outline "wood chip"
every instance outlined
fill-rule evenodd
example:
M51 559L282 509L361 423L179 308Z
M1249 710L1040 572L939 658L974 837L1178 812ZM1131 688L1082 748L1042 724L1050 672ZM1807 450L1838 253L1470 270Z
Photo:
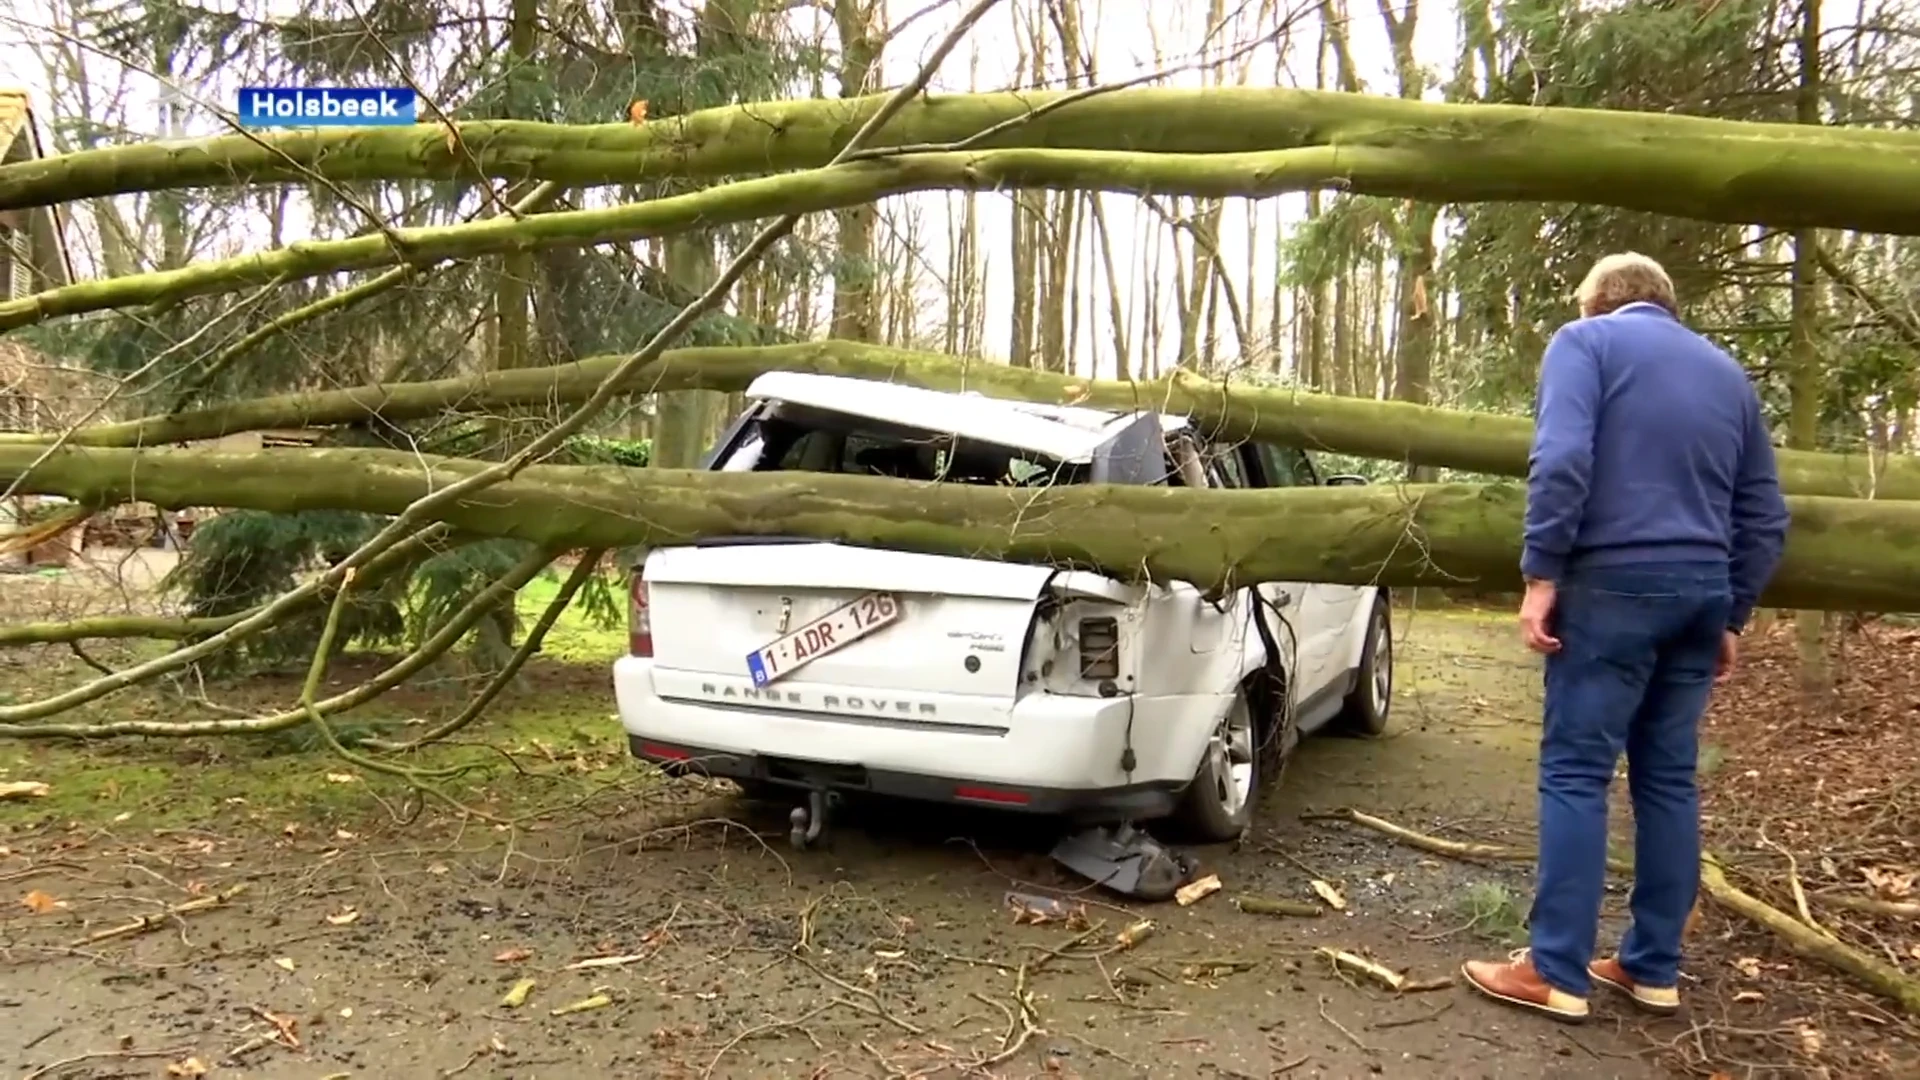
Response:
M1181 887L1175 894L1176 902L1182 906L1189 906L1222 888L1222 883L1217 875L1212 874Z

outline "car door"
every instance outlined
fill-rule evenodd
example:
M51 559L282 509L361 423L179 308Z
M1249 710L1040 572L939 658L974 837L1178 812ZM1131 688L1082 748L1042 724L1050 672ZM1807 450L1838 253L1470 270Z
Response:
M1261 586L1262 594L1274 602L1284 592L1292 602L1281 609L1297 638L1296 700L1305 703L1344 674L1344 656L1340 648L1353 608L1350 587L1307 582L1279 582ZM1311 461L1297 448L1251 443L1241 445L1239 456L1252 480L1261 488L1314 486L1317 482Z

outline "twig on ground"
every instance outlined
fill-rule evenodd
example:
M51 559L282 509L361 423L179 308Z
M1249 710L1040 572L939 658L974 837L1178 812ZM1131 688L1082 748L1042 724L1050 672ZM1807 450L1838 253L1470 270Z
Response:
M1920 1016L1920 981L1854 946L1815 931L1792 916L1773 907L1730 884L1720 863L1710 855L1702 854L1701 881L1703 891L1721 907L1775 933L1793 952L1825 964L1899 1004L1908 1014ZM1347 809L1335 814L1313 815L1317 819L1335 819L1356 823L1428 852L1497 861L1530 861L1537 855L1523 848L1449 841L1419 833L1357 810ZM1619 860L1609 860L1609 869L1622 870Z
M138 917L128 922L94 932L70 943L70 947L79 947L127 936L149 932L181 916L214 909L243 894L249 887L243 883L231 887L217 894L202 897L169 906L160 912Z
M1326 996L1322 995L1318 998L1318 1008L1319 1016L1346 1037L1356 1048L1368 1053L1375 1053L1374 1049L1368 1045L1349 1029L1331 1016L1327 1009L1328 1002Z
M89 1052L56 1061L23 1074L22 1080L37 1080L74 1065L96 1060L127 1059L147 1059L163 1057L178 1057L191 1051L192 1047L175 1047L149 1050L123 1049Z
M1797 860L1789 850L1766 837L1763 825L1758 835L1758 842L1781 853L1787 862L1787 875L1789 890L1801 920L1808 927L1820 936L1832 939L1834 935L1813 917L1809 906L1807 894L1800 880Z

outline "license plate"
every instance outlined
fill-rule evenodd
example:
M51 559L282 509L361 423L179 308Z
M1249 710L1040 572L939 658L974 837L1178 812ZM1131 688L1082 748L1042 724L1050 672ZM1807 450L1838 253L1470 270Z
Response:
M893 593L873 592L862 596L796 629L748 655L746 665L754 686L761 687L788 675L816 658L832 653L897 621L902 613L901 603Z

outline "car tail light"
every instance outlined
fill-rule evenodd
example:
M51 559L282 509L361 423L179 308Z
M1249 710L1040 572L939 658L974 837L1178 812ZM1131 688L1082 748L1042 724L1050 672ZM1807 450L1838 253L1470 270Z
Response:
M630 656L652 658L654 649L649 607L649 587L643 576L643 567L634 567L630 585L629 629L630 633Z
M1117 620L1111 617L1081 619L1078 629L1080 674L1085 679L1118 679L1120 672Z

